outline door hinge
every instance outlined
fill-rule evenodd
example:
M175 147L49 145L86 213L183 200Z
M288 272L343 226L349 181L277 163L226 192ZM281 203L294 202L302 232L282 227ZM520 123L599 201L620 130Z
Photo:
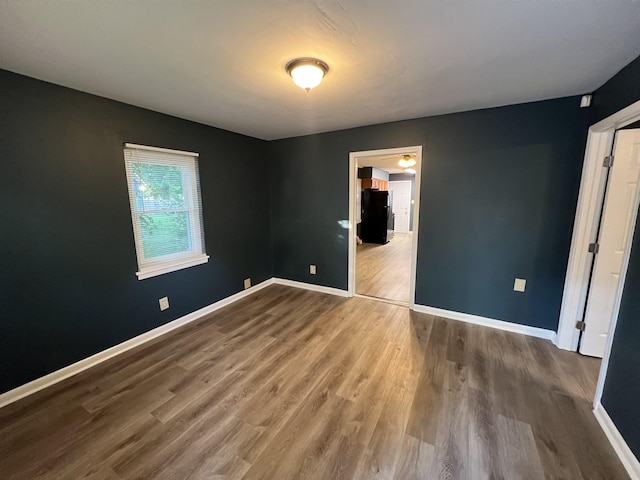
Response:
M586 325L584 321L577 321L576 324L576 329L577 329L583 332L585 331Z
M614 156L606 156L603 161L603 167L608 168L612 167L614 160Z
M597 254L599 251L599 243L590 243L588 248L588 252L591 253Z

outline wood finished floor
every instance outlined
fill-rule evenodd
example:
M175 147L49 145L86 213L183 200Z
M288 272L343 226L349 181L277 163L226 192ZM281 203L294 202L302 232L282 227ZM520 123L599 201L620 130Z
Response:
M396 233L389 243L383 245L366 243L357 246L356 253L356 293L364 295L408 303L409 299L411 263L411 254L412 238L411 234Z
M591 407L599 361L557 349L547 341L412 312L405 307L362 298L349 299L274 285L194 323L0 410L0 479L305 479L623 479L628 478L592 414Z

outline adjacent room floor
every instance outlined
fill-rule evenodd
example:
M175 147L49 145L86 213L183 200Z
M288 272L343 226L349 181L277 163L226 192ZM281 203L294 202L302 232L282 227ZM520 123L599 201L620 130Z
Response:
M356 253L356 294L369 296L407 303L409 302L411 263L412 233L396 233L389 243L382 245L378 244L366 243L357 246Z
M556 349L549 341L411 312L405 307L358 297L349 299L281 286L273 285L205 318L0 410L0 477L4 479L64 478L123 479L157 478L168 479L441 479L624 479L628 478L591 412L599 361Z

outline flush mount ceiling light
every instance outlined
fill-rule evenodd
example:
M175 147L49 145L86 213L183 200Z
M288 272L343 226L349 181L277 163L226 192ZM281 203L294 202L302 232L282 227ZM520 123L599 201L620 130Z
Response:
M300 58L290 61L285 68L287 72L292 78L295 84L307 91L319 85L329 69L328 65L323 61L313 58Z
M413 167L416 163L416 161L413 157L412 155L402 155L401 160L398 161L398 165L403 168Z
M404 171L409 174L415 175L416 174L416 170L412 168L405 168Z

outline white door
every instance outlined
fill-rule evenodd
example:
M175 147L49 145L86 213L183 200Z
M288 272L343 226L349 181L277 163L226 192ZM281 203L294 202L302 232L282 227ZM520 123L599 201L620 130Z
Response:
M389 190L393 191L393 203L392 208L395 215L395 220L394 231L400 233L409 233L410 218L411 194L411 181L391 181L389 184Z
M579 350L583 354L603 358L613 315L619 301L620 279L626 252L630 247L638 204L637 187L640 174L640 129L617 131L616 136L613 165L611 169L604 208L599 241L599 250L596 256L585 315L585 326Z

